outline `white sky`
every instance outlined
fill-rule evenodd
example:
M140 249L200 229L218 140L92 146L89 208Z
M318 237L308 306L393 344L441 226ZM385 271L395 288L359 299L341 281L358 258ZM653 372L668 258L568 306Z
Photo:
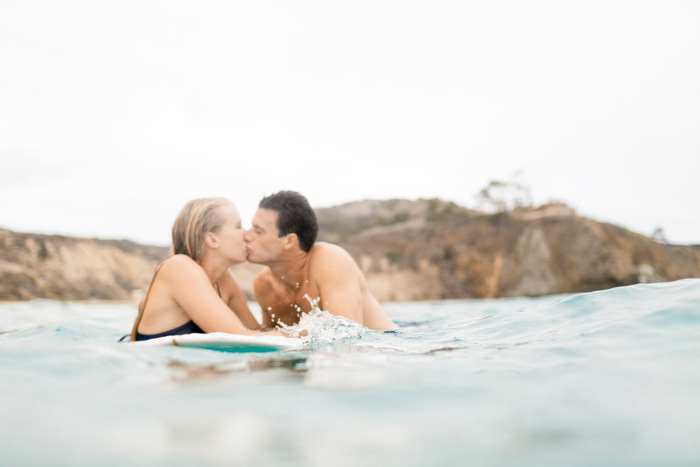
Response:
M647 235L661 225L672 242L700 244L700 1L387 1L97 2L0 0L0 226L14 230L126 239L168 245L172 220L187 199L222 195L234 201L248 224L261 197L282 189L298 189L317 207L360 199L437 197L474 207L474 194L491 179L508 179L518 170L538 201L565 200L582 214L621 225Z

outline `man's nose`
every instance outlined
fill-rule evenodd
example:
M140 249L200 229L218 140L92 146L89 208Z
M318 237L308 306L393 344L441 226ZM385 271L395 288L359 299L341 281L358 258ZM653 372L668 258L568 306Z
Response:
M250 242L252 239L252 229L245 231L243 237L246 242Z

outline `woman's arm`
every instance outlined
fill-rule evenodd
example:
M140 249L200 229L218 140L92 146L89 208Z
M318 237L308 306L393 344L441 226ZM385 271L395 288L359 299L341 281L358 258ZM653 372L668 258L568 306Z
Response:
M228 296L227 304L240 320L248 329L255 330L259 330L261 327L249 309L248 304L237 280L232 272L229 270L222 278L220 285L221 290L224 297Z
M246 327L235 313L220 298L203 269L189 257L182 255L176 255L169 259L163 266L160 272L167 285L170 296L201 329L206 332L223 332L232 334L251 335L271 334L251 330Z

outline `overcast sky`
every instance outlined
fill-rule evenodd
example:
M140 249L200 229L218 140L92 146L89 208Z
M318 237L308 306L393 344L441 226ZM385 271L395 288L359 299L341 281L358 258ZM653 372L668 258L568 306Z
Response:
M474 195L492 179L507 180L520 170L519 180L530 186L536 203L560 199L593 219L616 223L646 235L661 226L673 243L700 243L700 11L699 1L386 1L98 2L0 0L0 226L20 231L117 238L167 245L174 216L189 198L220 195L235 201L247 225L261 196L283 189L299 190L317 207L367 198L441 198L474 207Z

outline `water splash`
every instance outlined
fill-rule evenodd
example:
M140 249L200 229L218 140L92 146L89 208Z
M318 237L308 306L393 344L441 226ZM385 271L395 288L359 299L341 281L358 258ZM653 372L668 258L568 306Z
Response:
M308 313L302 313L299 323L289 326L279 322L280 332L295 337L305 337L305 346L315 350L334 350L347 349L353 340L361 339L368 329L356 322L340 316L336 316L325 310L321 310L319 306L320 296L313 300L307 293L303 297L309 302L312 310Z

